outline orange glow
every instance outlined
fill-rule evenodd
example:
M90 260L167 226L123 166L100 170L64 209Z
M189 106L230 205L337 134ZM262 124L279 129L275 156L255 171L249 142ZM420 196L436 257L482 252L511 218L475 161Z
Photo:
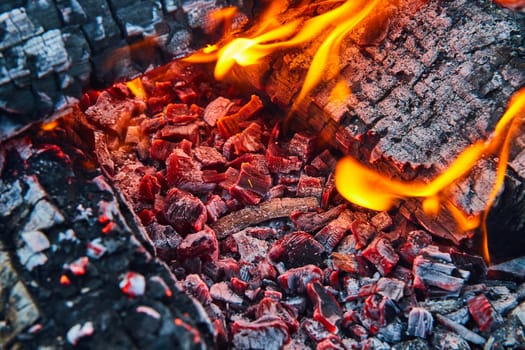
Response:
M189 62L198 63L216 62L214 75L216 79L223 79L230 73L235 66L245 67L259 63L261 59L279 50L300 47L306 45L318 45L295 104L303 99L324 79L333 79L339 72L339 48L344 38L360 23L375 10L380 6L381 0L348 0L331 10L316 16L311 16L312 9L310 5L291 10L287 9L287 2L273 1L257 25L250 30L245 37L232 38L227 36L217 46L209 46L185 59ZM340 86L336 96L341 100L343 91ZM291 16L284 11L295 12ZM288 21L280 20L288 17ZM324 6L330 2L323 2Z
M136 98L144 100L146 97L146 93L143 86L142 81L140 77L138 77L134 79L125 83L126 85L132 93Z
M513 9L518 9L525 8L525 0L495 0L495 2L502 6L504 6Z
M41 126L41 130L46 131L50 131L54 129L58 126L58 121L56 120L52 120L52 121L45 123L44 122Z
M346 157L340 160L336 167L335 180L336 187L340 194L350 201L361 206L380 211L391 209L398 201L413 197L423 198L423 208L428 215L436 216L442 204L448 209L455 219L460 229L465 231L477 228L481 223L483 234L483 252L486 262L490 261L487 239L486 221L488 212L503 184L506 172L511 142L521 129L525 121L525 88L514 94L505 113L497 124L493 133L486 141L479 141L466 148L444 172L428 183L424 183L420 181L402 182L376 172L364 166L351 157ZM469 216L459 210L448 198L448 193L452 185L465 177L480 160L495 154L498 158L496 180L481 218Z
M351 92L347 82L340 80L331 91L329 99L331 102L338 103L343 103L350 96Z

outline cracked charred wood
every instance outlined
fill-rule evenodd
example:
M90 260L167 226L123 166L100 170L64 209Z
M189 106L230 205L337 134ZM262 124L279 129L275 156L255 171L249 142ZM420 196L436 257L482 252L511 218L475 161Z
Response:
M0 145L0 260L1 296L6 301L2 312L0 348L37 348L43 346L62 348L77 346L83 348L141 348L149 346L178 349L200 349L212 346L211 324L200 304L181 290L174 276L165 264L153 256L153 245L118 193L96 167L88 154L92 152L92 131L83 128L73 114L69 122L62 119L51 133L47 135L37 128L31 130L32 140L25 136L15 137ZM49 144L49 137L62 141Z
M129 79L151 68L187 54L209 42L213 42L220 31L212 29L206 15L211 11L226 6L238 5L242 13L250 14L254 5L251 1L244 2L213 0L186 1L165 0L153 1L89 0L80 2L63 0L45 1L10 1L0 4L0 139L4 139L18 129L33 121L45 118L51 113L75 102L81 97L82 91L88 87L102 87L123 79Z
M355 30L344 43L340 53L341 81L345 82L351 92L343 103L330 102L329 95L339 79L324 80L296 108L295 122L290 124L291 129L298 125L323 135L326 140L344 153L352 155L377 170L403 180L420 179L429 181L445 170L464 148L476 141L487 139L505 108L512 94L525 84L525 59L524 52L525 14L500 7L489 1L471 3L464 0L455 2L421 1L401 1L379 40L371 41L359 34L367 30ZM525 165L524 135L520 135L513 145L504 189L489 216L488 227L493 234L490 244L509 241L501 236L510 237L518 244L499 244L501 255L496 257L519 255L524 246L522 232L525 227L525 197L524 193ZM252 72L254 86L261 87L273 102L287 109L294 103L311 58L307 52L297 50L290 52L278 52L267 60L272 72L265 75ZM495 159L489 157L476 166L469 177L457 183L453 189L453 201L457 207L468 214L480 213L484 209L495 178ZM439 217L430 221L420 209L421 215L416 213L411 217L438 236L457 242L462 239L447 210L441 210ZM420 204L408 202L411 211Z

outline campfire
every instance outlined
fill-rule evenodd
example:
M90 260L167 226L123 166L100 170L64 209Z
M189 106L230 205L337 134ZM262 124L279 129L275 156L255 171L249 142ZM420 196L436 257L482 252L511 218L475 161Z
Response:
M523 254L525 153L523 134L525 108L522 1L482 2L328 1L269 2L266 6L242 4L237 7L213 6L205 11L200 1L178 7L168 1L153 5L155 21L163 10L174 18L184 12L201 46L188 55L188 46L173 56L184 56L140 73L126 68L123 81L84 90L77 101L53 105L53 117L24 115L16 104L5 103L0 150L0 229L5 233L0 241L2 311L0 345L7 348L48 346L60 348L259 349L521 348L525 346L525 258ZM171 41L162 36L134 42L129 49L115 49L103 66L116 66L126 52L155 51L153 46ZM129 34L161 27L131 24L123 20L128 13L110 4ZM29 17L17 8L4 17L5 27ZM16 116L27 116L18 130Z

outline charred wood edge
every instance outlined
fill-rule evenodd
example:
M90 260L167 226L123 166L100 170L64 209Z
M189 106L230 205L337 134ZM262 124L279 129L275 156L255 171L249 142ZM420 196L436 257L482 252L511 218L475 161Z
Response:
M277 198L271 199L256 206L250 206L231 213L219 219L212 227L215 231L218 239L223 239L229 235L245 228L251 225L255 225L266 221L279 218L288 217L294 211L310 211L319 207L318 199L314 197L305 197L303 198Z
M155 0L143 1L101 0L71 1L64 0L50 1L30 1L14 0L0 3L0 140L6 139L28 123L41 120L64 107L76 102L86 88L100 88L121 80L129 79L147 70L189 53L205 44L204 40L211 42L215 40L212 34L203 35L206 24L206 13L210 10L225 6L238 5L236 0L193 1L185 0ZM251 15L254 4L250 1L242 1L241 12Z
M9 213L0 212L0 228L7 233L0 238L0 258L2 262L0 273L10 281L2 280L3 293L10 293L18 301L10 306L11 318L18 317L16 327L8 334L0 334L0 345L12 345L13 341L24 343L31 347L37 344L49 344L57 341L62 347L67 329L62 329L63 325L54 318L54 312L50 314L47 303L57 298L62 299L62 295L38 294L39 278L51 280L57 278L60 273L53 269L35 275L18 259L16 246L25 225L31 216L37 203L45 201L58 210L64 220L42 231L73 229L74 219L65 208L57 208L57 198L49 192L48 185L42 186L40 178L48 176L47 172L33 174L30 169L29 175L37 177L35 182L41 192L41 197L35 201L26 198L31 190L23 183L22 198ZM110 184L108 188L97 181L100 192L99 196L106 202L109 198L117 204L113 219L117 223L119 239L127 240L124 252L120 250L116 257L126 253L129 264L125 269L139 269L148 280L155 275L161 277L173 294L171 298L149 300L150 296L146 295L142 302L146 304L159 302L169 309L169 322L179 317L198 329L201 346L212 347L214 333L212 325L201 304L192 297L186 294L180 289L176 278L165 263L152 256L153 247L140 223L129 208L128 204L109 182L109 177L105 177L102 183ZM96 321L93 315L83 315L81 310L92 302L92 293L97 294L98 290L90 290L86 296L82 294L75 297L75 306L70 307L70 313L79 308L75 319L82 324L81 318L86 317L85 321ZM177 333L180 348L201 348L193 340L196 335L192 330L185 329L183 333ZM71 199L78 203L82 201L76 191L68 181L53 180L65 185L61 188L54 186L53 190L58 190L60 196L67 192L72 195ZM20 333L24 332L39 320L45 325L52 327L28 337L14 338ZM137 303L122 293L112 302L116 305L122 303L122 299L129 300L129 308ZM53 254L61 255L60 250L47 249L44 253L51 262L54 258ZM66 177L76 172L70 163L66 162L68 167L65 172L59 175ZM89 264L96 264L105 259L113 259L111 253L98 259L91 260ZM95 182L94 179L76 174L78 182ZM81 245L87 247L87 237L74 235ZM113 331L121 336L128 331L115 325ZM83 122L76 117L74 107L70 115L77 124ZM56 161L48 160L46 166L53 167ZM6 179L0 179L0 186L8 183ZM5 171L9 165L2 164L1 172ZM74 255L65 258L70 261L76 260ZM4 151L5 144L0 143L0 152ZM35 135L38 131L34 129L28 132ZM73 141L63 140L65 143L73 145ZM100 344L108 339L95 340ZM89 225L92 230L96 230L96 225ZM89 208L96 213L98 208ZM83 140L88 148L89 141ZM24 175L18 181L23 182ZM101 285L102 290L108 286ZM97 221L97 215L92 219Z

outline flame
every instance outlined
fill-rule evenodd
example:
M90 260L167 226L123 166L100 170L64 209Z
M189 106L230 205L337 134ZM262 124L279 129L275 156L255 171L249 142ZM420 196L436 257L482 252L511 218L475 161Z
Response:
M488 212L503 184L506 172L511 142L518 133L525 122L525 87L514 94L505 113L497 124L493 133L486 141L479 141L466 148L447 169L433 180L427 183L421 181L403 182L391 178L367 168L351 157L347 156L340 160L336 167L335 178L335 185L341 195L355 204L375 210L390 210L398 201L413 197L423 198L423 209L429 215L437 215L442 204L448 209L454 217L460 229L466 231L482 226L483 238L483 254L486 261L490 263L486 224ZM464 178L481 159L491 155L497 155L498 159L496 171L496 179L481 218L468 216L456 207L449 199L448 193L452 185Z
M224 79L232 70L236 66L246 67L258 63L262 59L278 50L289 49L318 42L317 48L294 106L302 100L324 79L331 79L339 73L339 63L338 59L339 49L344 38L386 0L348 0L333 9L317 16L311 17L312 7L308 6L299 7L294 17L287 22L279 19L283 17L287 9L287 2L274 1L265 12L257 26L251 29L253 33L244 37L225 37L221 42L227 44L217 44L206 48L186 58L185 61L196 63L207 63L216 62L214 74L216 79ZM328 1L320 4L326 5L338 2ZM221 12L218 17L225 15Z
M125 83L125 84L135 97L142 100L146 99L146 94L142 81L141 77L138 77L134 79Z
M55 129L59 124L57 120L53 120L42 124L40 128L44 131L50 131Z

